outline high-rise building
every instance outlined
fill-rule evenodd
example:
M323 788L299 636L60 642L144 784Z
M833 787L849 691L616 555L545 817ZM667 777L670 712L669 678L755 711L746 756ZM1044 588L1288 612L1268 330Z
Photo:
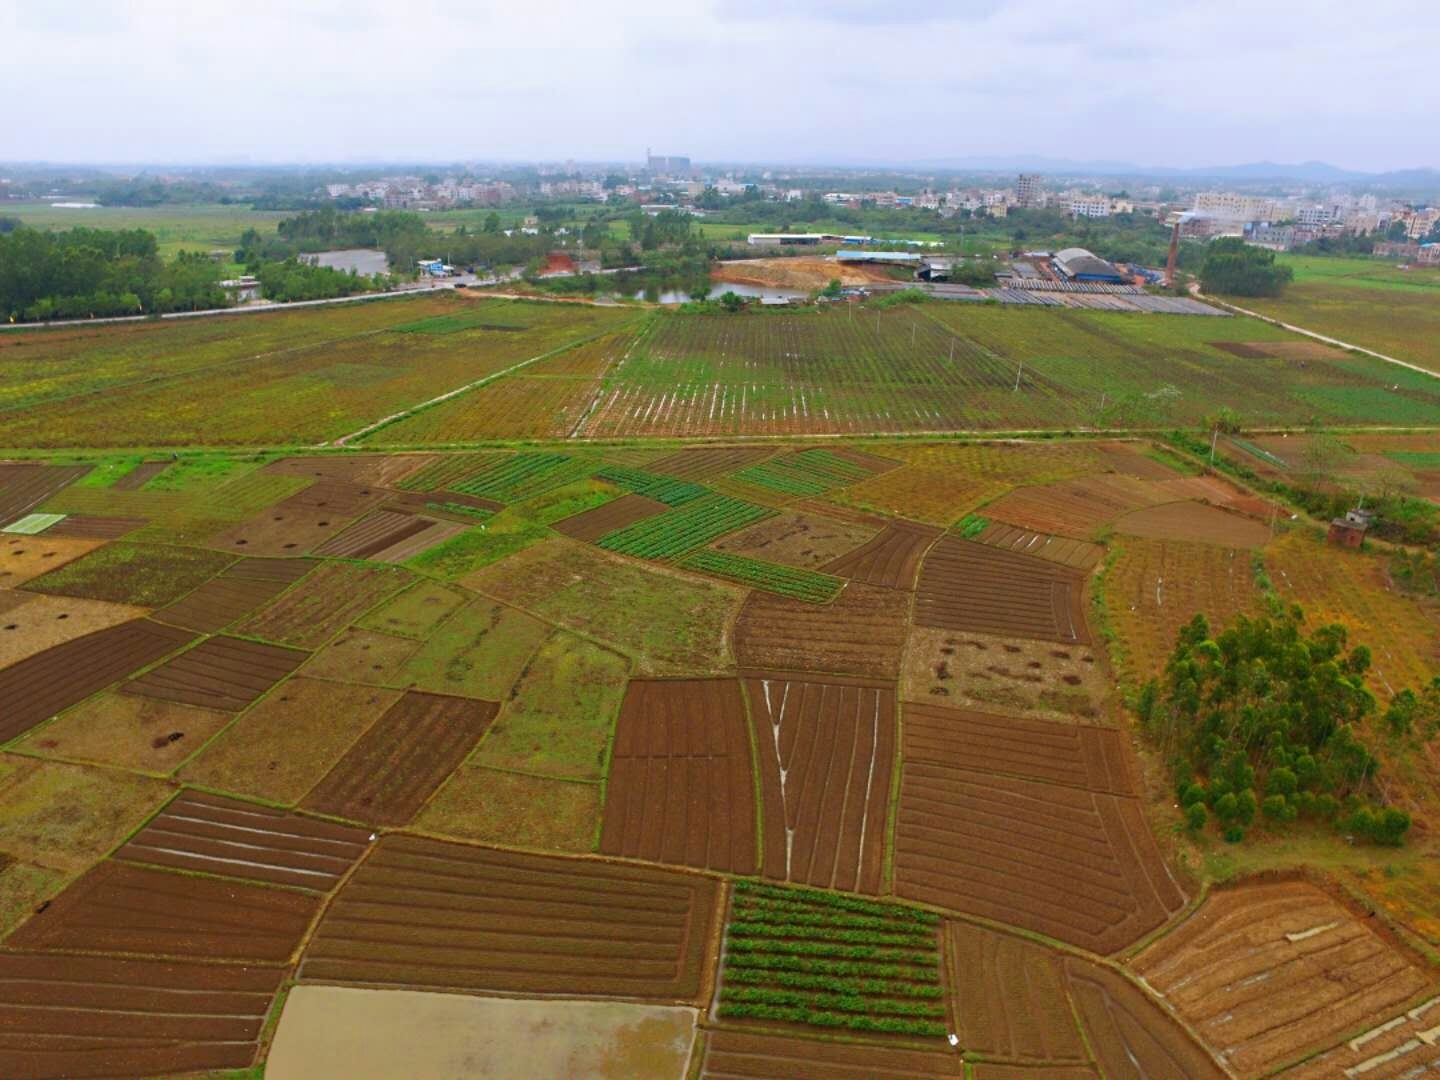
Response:
M653 175L688 175L692 169L691 162L688 156L670 155L655 155L647 151L647 170Z
M1042 201L1041 179L1039 175L1020 173L1017 179L1017 203L1020 207L1029 208L1041 205Z

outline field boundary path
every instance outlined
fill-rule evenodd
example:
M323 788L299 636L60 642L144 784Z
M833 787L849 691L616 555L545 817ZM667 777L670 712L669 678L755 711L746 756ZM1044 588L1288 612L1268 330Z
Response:
M1325 335L1240 306L1223 301L1202 292L1197 284L1192 284L1189 291L1195 297L1292 332L1297 333L1326 344L1350 350L1433 377L1440 378L1440 374L1419 365L1361 346Z

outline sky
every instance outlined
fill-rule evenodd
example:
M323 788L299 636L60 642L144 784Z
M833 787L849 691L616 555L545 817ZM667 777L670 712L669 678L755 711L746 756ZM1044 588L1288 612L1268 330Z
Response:
M663 3L484 0L253 0L223 5L171 0L0 0L0 161L225 163L379 161L640 161L646 148L712 162L890 164L1029 155L1185 167L1260 161L1320 160L1361 171L1440 165L1440 81L1433 76L1434 41L1440 40L1440 5L1431 0L1118 0L1081 5L1038 0L669 0Z

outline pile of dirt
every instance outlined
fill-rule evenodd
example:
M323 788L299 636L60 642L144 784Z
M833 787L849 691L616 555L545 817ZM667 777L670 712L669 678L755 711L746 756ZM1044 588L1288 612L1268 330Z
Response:
M795 257L787 258L760 259L718 263L712 271L712 281L800 290L823 289L831 280L838 279L844 285L863 285L891 280L882 268L841 264L821 257Z

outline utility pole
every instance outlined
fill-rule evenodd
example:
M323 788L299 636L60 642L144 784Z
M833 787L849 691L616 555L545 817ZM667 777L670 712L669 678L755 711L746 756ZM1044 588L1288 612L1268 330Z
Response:
M1023 374L1023 360L1017 370L1017 374L1015 384L1012 392L1017 392L1019 388L1022 372Z
M1218 425L1212 430L1212 443L1210 452L1209 465L1213 470L1218 436Z
M952 336L949 353L949 360L953 365L955 344L955 340Z

